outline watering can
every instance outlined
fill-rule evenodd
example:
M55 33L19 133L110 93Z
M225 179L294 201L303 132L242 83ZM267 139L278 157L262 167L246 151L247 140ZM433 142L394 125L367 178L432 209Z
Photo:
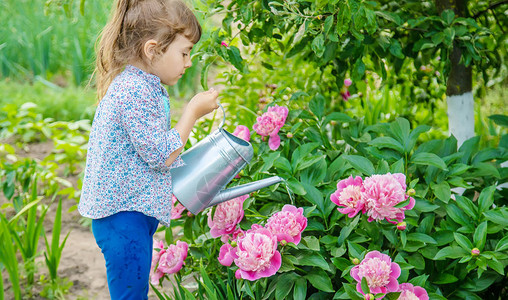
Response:
M204 209L277 183L283 181L281 177L275 176L250 183L226 189L224 187L249 163L253 156L253 149L250 143L233 135L223 128L225 121L225 112L223 106L219 104L224 113L224 118L216 130L181 155L185 165L171 170L173 186L173 193L180 203L193 214L197 214Z

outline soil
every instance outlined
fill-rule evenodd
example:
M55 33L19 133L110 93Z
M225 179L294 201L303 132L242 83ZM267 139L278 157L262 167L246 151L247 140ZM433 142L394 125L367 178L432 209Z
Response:
M62 199L62 225L60 243L68 233L67 241L64 247L57 274L67 282L72 284L64 296L65 299L94 299L101 300L110 298L108 290L105 263L104 259L91 231L90 222L80 216L76 208L77 204L75 200L69 199ZM47 299L40 296L44 284L40 283L42 276L48 278L47 268L44 261L45 242L43 237L39 237L39 255L36 260L37 269L36 282L32 289L32 296L25 299ZM28 145L23 149L16 149L16 157L30 157L36 160L42 160L53 151L53 141ZM47 237L51 240L54 218L57 204L53 204L45 217L44 227ZM11 285L8 274L4 270L2 274L6 299L12 296ZM78 174L64 178L77 187ZM15 213L4 208L0 213L5 213L9 219ZM0 194L0 207L7 201L1 192ZM170 294L170 289L166 286L159 291ZM149 299L156 299L155 295L150 288ZM26 279L24 285L22 282L22 288L26 288ZM164 235L155 237L161 240ZM11 141L0 141L0 143L8 143ZM21 267L22 258L18 257ZM171 286L170 282L165 284Z

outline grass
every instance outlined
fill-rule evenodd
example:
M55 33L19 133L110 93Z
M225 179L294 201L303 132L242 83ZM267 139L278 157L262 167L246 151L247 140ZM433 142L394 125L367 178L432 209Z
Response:
M92 120L96 109L96 91L92 88L77 86L69 86L65 88L60 87L38 77L33 83L22 83L11 80L0 80L0 109L8 104L13 104L18 107L27 102L32 102L36 104L35 112L42 115L45 118L52 118L58 121L75 121L83 119L88 119ZM171 100L172 116L174 120L178 120L180 113L188 99L179 100L172 96Z

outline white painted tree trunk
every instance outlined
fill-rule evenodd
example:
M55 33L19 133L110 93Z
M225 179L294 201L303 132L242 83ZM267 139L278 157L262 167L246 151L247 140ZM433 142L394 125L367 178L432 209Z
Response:
M447 96L447 110L449 129L449 133L457 139L457 147L461 146L463 142L475 135L474 128L475 121L474 116L474 100L472 92L468 92L461 95Z

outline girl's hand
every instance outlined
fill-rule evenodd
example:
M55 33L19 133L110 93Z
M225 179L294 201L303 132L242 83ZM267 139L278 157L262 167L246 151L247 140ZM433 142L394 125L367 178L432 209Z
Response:
M219 107L217 102L218 92L212 88L207 91L199 93L192 98L188 104L186 109L194 116L196 120L205 115L211 112Z

